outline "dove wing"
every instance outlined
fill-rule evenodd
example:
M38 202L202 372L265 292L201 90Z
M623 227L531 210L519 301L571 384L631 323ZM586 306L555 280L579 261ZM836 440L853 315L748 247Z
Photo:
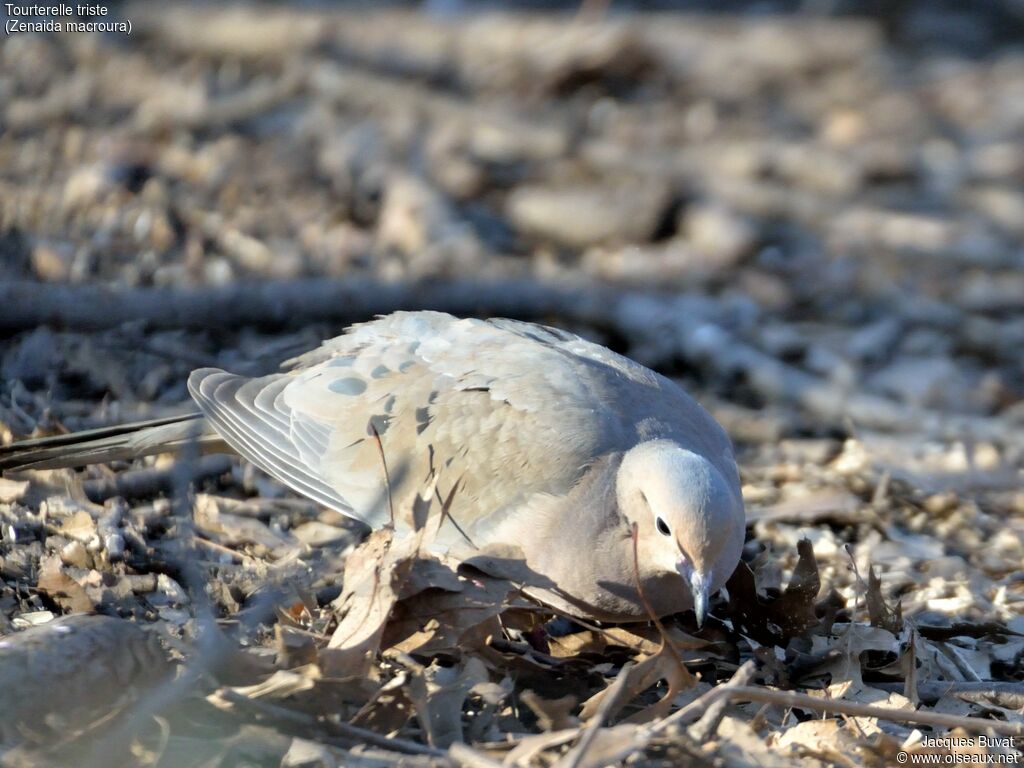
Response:
M724 443L707 446L719 454L729 443L714 421L674 384L632 361L566 332L514 321L459 320L439 312L398 313L358 326L294 361L294 371L250 379L214 369L198 369L189 379L191 393L213 426L239 453L287 485L321 503L376 527L389 520L388 487L397 510L410 510L413 496L434 482L442 499L459 483L449 515L459 534L477 545L527 498L537 494L566 495L597 458L628 449L640 439L690 433L714 444L718 433ZM390 483L386 483L381 451L386 459Z

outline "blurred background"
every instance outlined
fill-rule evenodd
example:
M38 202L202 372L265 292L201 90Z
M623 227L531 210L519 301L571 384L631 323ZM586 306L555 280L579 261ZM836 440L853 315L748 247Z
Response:
M419 280L521 280L711 297L710 318L760 353L830 385L836 393L867 392L917 408L1022 422L1024 352L1024 55L1020 47L1024 5L1018 2L690 2L476 3L438 0L421 4L112 4L102 22L131 21L131 33L8 34L0 50L0 273L9 297L6 331L25 331L41 319L92 327L117 324L119 300L43 289L64 284L188 289L261 281L368 278L382 284ZM745 382L734 360L717 363L723 395L759 406L768 397L803 395ZM697 352L646 345L637 353L666 368L685 368ZM377 310L372 284L346 321ZM145 321L159 302L142 300L126 316ZM25 379L22 363L7 356L5 379ZM279 324L286 312L268 305L265 319ZM605 335L630 336L609 317ZM631 338L603 339L629 352ZM707 364L683 373L708 377Z
M0 46L0 273L4 438L158 415L186 407L185 376L196 365L217 364L242 372L264 369L377 312L425 306L467 314L509 314L570 327L680 379L728 427L739 447L751 516L834 522L813 532L818 555L837 557L845 540L890 561L890 580L921 580L920 559L953 557L953 575L975 565L1020 592L1024 403L1024 4L1018 1L477 3L439 0L425 3L110 4L106 21L131 21L131 33L9 34ZM850 529L850 513L873 505L888 516ZM907 555L907 531L934 538ZM782 535L759 522L761 542Z

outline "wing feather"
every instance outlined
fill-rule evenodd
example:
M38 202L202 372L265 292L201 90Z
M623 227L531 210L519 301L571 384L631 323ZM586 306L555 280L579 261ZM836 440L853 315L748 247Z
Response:
M255 409L239 397L243 388L248 387L245 394L251 396L262 391L260 385L273 385L281 374L254 380L213 369L199 369L191 374L189 381L190 392L216 430L243 456L277 479L324 505L347 514L351 514L351 508L339 494L325 482L319 472L305 464L286 435L275 429L265 419L267 412ZM284 420L276 415L271 418L280 424Z
M461 320L435 312L400 312L355 327L295 360L292 372L249 380L209 368L195 372L189 384L195 398L216 429L246 458L288 485L326 505L375 526L386 520L389 491L400 508L434 478L442 495L461 480L450 514L477 542L536 495L566 496L592 464L647 439L670 438L716 462L728 462L729 441L715 421L675 384L623 356L564 331L512 320ZM391 488L386 487L374 431L379 434L391 475Z

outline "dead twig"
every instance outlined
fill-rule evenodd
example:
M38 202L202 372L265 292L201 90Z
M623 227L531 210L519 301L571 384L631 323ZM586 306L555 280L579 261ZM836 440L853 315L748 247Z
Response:
M446 751L418 743L404 738L384 736L373 731L346 723L319 719L312 715L300 712L249 697L230 689L222 689L216 693L222 699L235 707L293 726L299 726L307 732L326 733L352 742L370 744L387 750L443 758L449 756Z
M605 723L611 713L618 710L621 704L620 700L628 687L629 675L634 663L628 663L623 666L615 680L607 691L597 711L582 730L582 735L576 747L567 754L559 764L559 768L578 768L601 728Z
M824 714L835 714L876 718L893 722L911 723L948 728L961 728L969 732L982 733L990 731L999 735L1024 737L1024 725L980 718L925 711L903 710L840 700L828 700L811 696L807 694L744 685L734 687L726 685L718 687L708 694L652 726L650 732L657 733L685 722L686 716L694 713L697 704L711 707L720 697L732 701L749 701L776 705L789 708L797 708Z
M230 557L234 560L251 565L255 565L258 561L243 553L196 534L193 538L195 545L199 546Z
M501 768L503 764L487 756L467 745L463 743L457 742L449 747L448 754L449 758L460 768Z
M711 738L717 731L729 702L728 697L722 696L710 704L700 719L691 729L691 736L695 742L701 743ZM734 673L730 680L713 690L723 687L730 688L745 686L753 676L755 671L755 663L749 659Z
M116 496L127 498L143 498L171 491L174 483L178 481L178 470L173 467L168 468L131 470L119 473L111 477L85 481L83 485L86 495L93 501L99 503ZM211 477L215 477L231 470L232 458L222 453L199 457L189 465L189 484Z
M656 615L643 590L639 575L638 550L638 525L634 522L632 529L633 560L635 585L645 610L652 622L658 630L662 640L663 647L667 649L681 671L681 678L689 682L689 687L693 686L696 680L686 667L679 651L671 640L661 621Z
M1024 709L1024 683L1019 682L971 681L966 682L942 681L919 681L916 690L921 700L927 703L933 703L944 696L951 695L968 701L989 702L1012 709ZM903 683L872 683L872 686L881 690L904 693L905 687Z

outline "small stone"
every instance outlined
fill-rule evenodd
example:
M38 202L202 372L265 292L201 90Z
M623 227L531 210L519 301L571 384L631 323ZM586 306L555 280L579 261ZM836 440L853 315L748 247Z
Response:
M58 282L66 281L69 277L73 256L73 249L67 244L58 245L45 243L39 243L33 249L31 255L32 268L36 276L43 281Z
M95 164L77 169L70 176L65 184L64 191L64 204L69 208L76 208L85 206L96 202L111 186L108 175L103 167Z
M506 212L514 227L520 232L570 248L580 248L605 243L633 243L649 241L653 236L664 215L669 202L669 189L660 183L648 182L602 186L591 184L565 187L523 186L515 190L507 201Z
M941 514L949 512L956 508L959 501L958 495L953 490L934 494L926 498L923 503L924 508L933 515Z
M716 269L724 269L735 266L742 258L750 254L754 247L757 233L755 228L749 219L726 207L715 204L702 204L689 207L683 215L680 228L687 241Z
M92 568L94 564L91 556L84 545L79 541L70 541L61 550L60 555L62 562L67 565L85 569Z

